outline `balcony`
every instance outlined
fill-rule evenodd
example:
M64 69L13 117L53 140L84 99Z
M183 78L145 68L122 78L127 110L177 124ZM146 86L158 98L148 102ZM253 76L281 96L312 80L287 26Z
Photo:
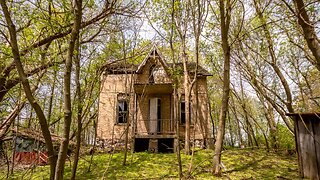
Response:
M139 120L137 121L137 125L135 129L135 137L138 138L144 138L148 137L157 138L163 138L172 137L175 135L174 124L173 120L169 119L152 119L148 120Z

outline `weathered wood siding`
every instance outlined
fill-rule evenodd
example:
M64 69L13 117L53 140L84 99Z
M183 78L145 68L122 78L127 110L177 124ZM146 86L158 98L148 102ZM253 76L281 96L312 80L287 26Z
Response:
M209 101L207 91L207 81L206 77L198 77L197 81L197 85L194 85L191 95L191 120L193 124L191 126L191 138L193 138L193 134L195 135L195 139L212 138L212 127L210 122ZM185 131L185 126L181 124L180 129L180 134L183 139ZM181 94L184 94L184 90L182 86L180 86L179 90ZM196 107L196 91L198 94L198 107ZM197 112L194 110L198 109L198 111ZM179 83L183 85L183 82ZM195 128L195 132L193 132L194 130ZM197 115L197 120L196 118Z
M98 122L97 127L97 137L100 139L120 139L120 138L124 139L125 136L123 134L126 128L126 124L117 124L117 112L118 100L117 98L119 93L125 93L129 94L129 104L128 102L129 114L128 121L132 121L133 116L134 102L134 98L132 90L133 89L130 85L132 86L131 79L132 77L129 73L128 75L124 74L109 74L107 75L103 75L101 81L102 81L99 102Z
M299 167L301 176L305 178L309 178L313 180L320 179L320 119L318 115L314 114L289 114L290 116L294 116L295 124L295 130L296 148L298 153Z

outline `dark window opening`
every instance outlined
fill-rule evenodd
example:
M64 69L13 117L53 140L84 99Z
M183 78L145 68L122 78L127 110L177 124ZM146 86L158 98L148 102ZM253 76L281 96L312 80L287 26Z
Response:
M158 152L163 153L173 153L174 143L174 139L172 138L166 138L160 139L159 137L158 142Z
M123 100L119 100L118 103L118 123L127 123L128 115L128 106L127 101Z
M149 139L147 138L137 138L135 139L134 148L134 152L143 152L148 151L149 147Z
M157 132L161 132L161 99L156 100L158 101L157 104L157 124L158 122L157 127Z
M180 104L180 122L183 126L186 122L186 108L185 104L186 105L185 101L181 101ZM192 123L192 119L191 114L192 110L191 112L191 103L189 103L189 109L190 123Z
M186 122L185 106L185 102L181 102L180 105L180 120L181 124L185 124Z
M155 82L154 79L154 75L155 65L153 65L150 67L149 74L149 83L154 83Z

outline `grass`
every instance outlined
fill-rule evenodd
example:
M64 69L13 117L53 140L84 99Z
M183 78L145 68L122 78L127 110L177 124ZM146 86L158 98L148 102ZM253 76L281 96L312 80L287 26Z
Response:
M223 173L223 177L216 177L212 175L211 171L213 152L212 150L199 150L195 153L192 173L190 178L197 179L283 179L299 179L298 168L295 155L290 156L267 152L263 150L234 149L224 151L222 155ZM122 166L123 157L123 153L107 154L99 154L94 156L93 164L89 173L88 169L90 157L88 156L83 157L79 163L77 174L77 179L127 179L177 179L178 175L178 166L175 154L156 154L145 152L129 154L126 166ZM15 170L14 175L9 176L9 179L48 179L49 175L49 170L48 166L44 166L31 169L23 169ZM184 175L188 170L191 156L182 155L182 159ZM71 173L70 162L67 162L65 169L65 179L70 179ZM5 177L5 171L0 169L0 179Z

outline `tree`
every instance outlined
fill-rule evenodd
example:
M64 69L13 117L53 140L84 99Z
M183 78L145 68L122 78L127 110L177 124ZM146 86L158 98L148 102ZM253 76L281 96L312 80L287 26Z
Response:
M75 71L76 78L75 76L76 85L77 103L76 101L77 107L77 118L76 116L77 121L77 125L76 142L76 147L74 156L74 160L71 174L72 174L70 179L73 180L75 179L76 175L77 168L79 159L81 145L81 141L82 125L83 127L82 120L83 106L82 99L82 95L80 77L80 67L81 69L80 62L81 54L79 41L80 39L80 37L78 37L75 44L75 49L77 50L77 54L76 52L74 60L75 64Z
M225 128L226 118L228 110L228 106L230 94L230 66L231 50L228 38L229 34L229 30L231 18L231 1L227 0L227 1L220 0L219 2L220 18L220 25L221 37L223 53L224 62L223 77L223 87L222 104L220 112L217 136L215 146L215 148L213 160L213 170L214 174L219 175L221 175L221 155L223 143L225 132Z
M17 70L27 98L29 102L34 109L38 117L42 132L46 145L48 152L50 164L51 179L53 179L53 175L55 171L56 159L55 151L53 147L53 142L52 144L51 136L46 119L46 118L41 108L35 99L32 93L28 79L23 67L21 60L19 48L17 40L16 28L12 20L6 3L5 0L1 0L0 2L6 21L8 29L10 36L10 41L11 49L14 60L15 65Z
M56 169L55 174L55 180L59 180L63 179L64 166L67 155L68 148L69 142L70 127L72 119L71 98L70 85L71 87L71 73L74 56L74 54L75 50L78 54L79 52L79 44L77 47L78 49L75 49L77 40L79 39L79 36L82 18L82 0L75 0L73 6L74 10L73 8L74 21L70 37L69 45L68 49L68 53L65 65L66 65L65 69L64 80L64 92L63 90L64 96L64 127L63 140L61 143L57 161ZM79 132L81 132L81 129L78 129Z
M303 31L304 38L306 41L308 46L314 57L314 58L313 62L319 71L320 71L320 42L316 32L315 29L314 23L310 21L309 15L308 14L306 10L306 6L303 0L294 0L295 9L296 9L294 12L293 8L284 0L282 0L296 17L298 20L298 22Z

